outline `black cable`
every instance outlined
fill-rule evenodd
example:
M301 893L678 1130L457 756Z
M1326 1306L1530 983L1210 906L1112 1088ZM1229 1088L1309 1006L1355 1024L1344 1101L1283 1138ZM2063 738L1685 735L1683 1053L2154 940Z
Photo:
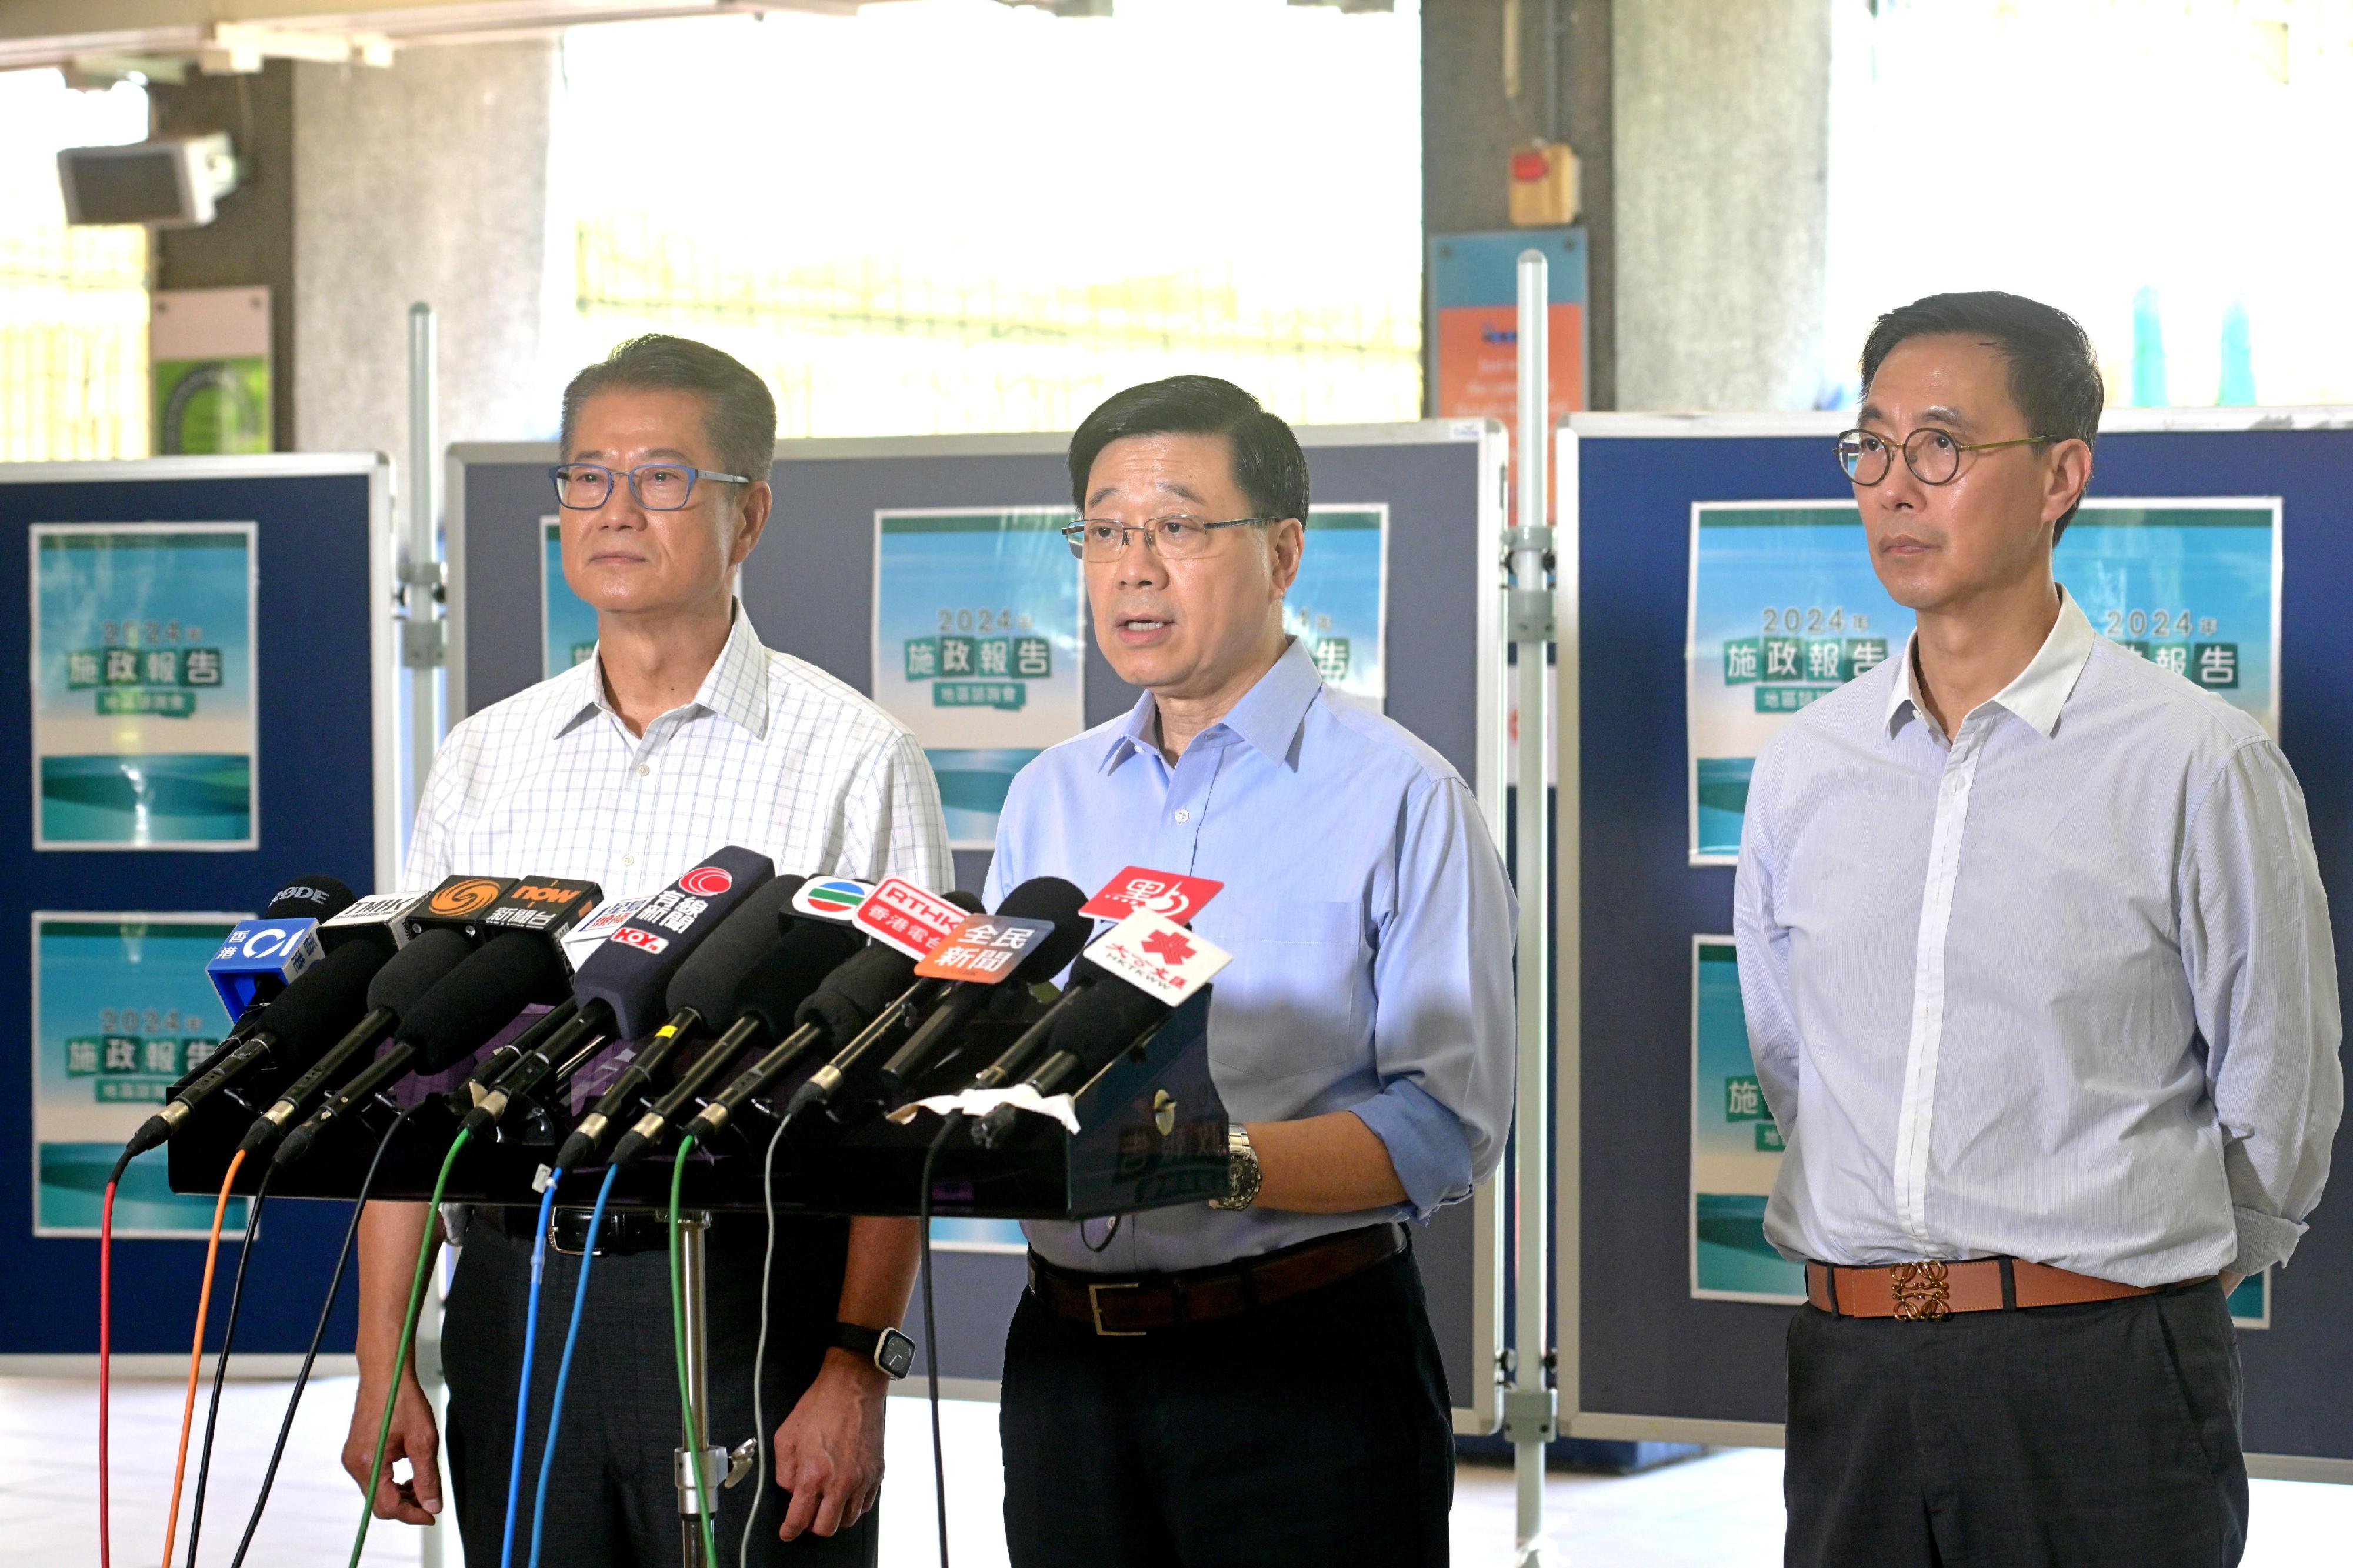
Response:
M939 1347L935 1331L931 1230L932 1174L936 1156L958 1123L949 1118L927 1150L922 1170L919 1206L920 1245L928 1395L933 1446L940 1563L941 1568L949 1568L948 1527L940 1414L939 1374Z
M343 1275L353 1251L358 1226L385 1154L394 1138L418 1106L411 1106L400 1110L381 1138L361 1185L318 1321L298 1374L258 1496L230 1568L242 1568L266 1509L299 1406L332 1314ZM436 1221L427 1215L428 1226Z
M227 1369L230 1358L248 1267L259 1237L259 1225L274 1166L265 1165L249 1207L216 1365L216 1373L210 1393L192 1508L186 1557L187 1568L195 1568L207 1487L209 1465Z

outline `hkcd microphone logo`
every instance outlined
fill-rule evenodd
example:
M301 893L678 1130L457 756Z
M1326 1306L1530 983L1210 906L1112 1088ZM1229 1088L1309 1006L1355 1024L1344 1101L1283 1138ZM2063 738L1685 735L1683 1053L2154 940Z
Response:
M461 918L475 913L497 900L500 893L500 883L489 879L473 879L451 884L438 890L426 906L430 913Z
M709 899L727 892L733 886L733 876L722 867L707 865L691 869L679 879L678 886L681 891L695 897Z

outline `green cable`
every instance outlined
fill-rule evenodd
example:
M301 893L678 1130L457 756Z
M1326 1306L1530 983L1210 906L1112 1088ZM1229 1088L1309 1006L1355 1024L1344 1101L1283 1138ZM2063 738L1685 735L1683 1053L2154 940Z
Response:
M420 1245L407 1308L369 1474L371 1478L364 1496L362 1515L347 1568L358 1568L373 1514L374 1493L383 1473L383 1462L397 1396L400 1377L404 1374L429 1275L439 1207L451 1169L471 1135L471 1129L461 1129L448 1150L436 1180L428 1205L427 1221Z
M720 1561L716 1547L703 1446L695 1429L686 1347L687 1343L679 1235L681 1183L687 1158L696 1141L690 1133L682 1138L675 1155L670 1197L670 1263L675 1352L681 1398L682 1445L691 1454L696 1483L697 1509L707 1562L716 1567Z

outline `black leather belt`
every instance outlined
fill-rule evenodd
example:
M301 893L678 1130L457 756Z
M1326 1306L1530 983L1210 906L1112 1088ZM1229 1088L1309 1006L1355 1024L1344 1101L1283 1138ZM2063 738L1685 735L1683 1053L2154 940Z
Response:
M607 1208L593 1252L601 1258L667 1249L669 1239L667 1215L655 1209ZM550 1249L575 1257L590 1250L587 1242L592 1208L559 1206L554 1210L549 1242ZM499 1227L511 1238L528 1243L536 1241L537 1208L519 1205L503 1206L499 1212Z
M1285 1299L1333 1284L1405 1252L1408 1241L1401 1225L1387 1223L1316 1238L1267 1254L1193 1270L1134 1275L1100 1275L1059 1268L1032 1252L1029 1258L1030 1292L1048 1310L1106 1337L1138 1337L1153 1331L1240 1316Z

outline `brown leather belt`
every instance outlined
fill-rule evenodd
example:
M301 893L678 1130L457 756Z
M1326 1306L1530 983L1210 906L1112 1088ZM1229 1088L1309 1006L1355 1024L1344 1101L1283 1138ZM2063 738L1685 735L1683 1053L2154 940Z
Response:
M1029 1289L1042 1305L1059 1316L1091 1327L1099 1336L1138 1337L1154 1331L1235 1317L1280 1300L1337 1282L1405 1251L1403 1227L1390 1223L1345 1232L1232 1263L1186 1271L1110 1276L1062 1268L1029 1254Z
M2192 1287L2214 1277L2155 1287L2130 1286L2019 1259L1999 1258L1960 1261L1932 1261L1878 1267L1834 1266L1810 1261L1805 1266L1808 1301L1820 1310L1849 1318L1892 1318L1903 1321L1939 1321L1955 1313L2031 1309L2128 1299Z

